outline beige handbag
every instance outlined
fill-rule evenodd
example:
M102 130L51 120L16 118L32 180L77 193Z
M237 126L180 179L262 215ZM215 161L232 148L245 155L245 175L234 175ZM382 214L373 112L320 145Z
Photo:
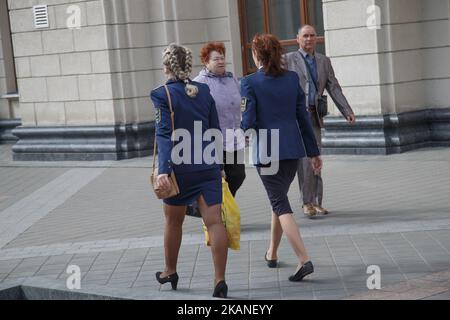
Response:
M166 190L163 190L156 187L157 183L158 172L158 168L155 168L156 160L157 148L156 131L156 127L155 130L154 149L153 156L153 160L152 173L150 179L151 184L154 191L158 199L166 199L174 197L180 193L178 185L173 171L169 176L170 188ZM171 98L170 93L167 86L164 85L168 99L171 114L172 132L173 136L175 128L174 125L174 115Z

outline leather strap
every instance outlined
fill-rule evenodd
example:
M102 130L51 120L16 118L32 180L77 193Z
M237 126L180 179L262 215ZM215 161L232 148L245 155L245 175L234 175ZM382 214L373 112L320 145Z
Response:
M314 79L311 68L308 62L301 52L298 52L303 59L304 61L309 74L314 85L317 93L317 95L319 91L318 86L318 85Z
M171 116L172 131L172 135L171 139L174 145L174 140L173 138L175 129L174 122L174 113L172 105L171 96L168 88L167 85L164 85L165 90L168 98L168 105L170 110ZM154 174L156 161L157 149L156 129L156 127L155 130L154 145L153 160L152 171Z

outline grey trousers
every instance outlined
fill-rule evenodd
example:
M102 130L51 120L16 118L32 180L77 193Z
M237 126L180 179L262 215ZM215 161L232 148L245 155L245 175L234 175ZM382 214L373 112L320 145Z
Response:
M305 157L305 158L299 160L297 172L300 192L302 198L303 204L308 204L312 203L322 205L323 193L323 182L320 172L318 175L314 174L312 167L311 162L309 158ZM311 120L313 127L315 137L317 141L319 149L321 148L321 130L320 126L316 117L311 116Z

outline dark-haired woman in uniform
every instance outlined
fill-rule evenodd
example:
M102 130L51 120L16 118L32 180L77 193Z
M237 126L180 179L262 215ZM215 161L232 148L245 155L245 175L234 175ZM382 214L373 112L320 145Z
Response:
M252 50L254 62L258 68L257 72L242 79L241 86L243 117L241 126L242 130L256 129L258 139L251 139L256 145L257 154L256 167L269 198L272 208L271 235L270 245L264 257L267 264L271 269L277 267L277 251L284 231L298 259L298 267L294 274L289 277L289 281L300 281L307 275L312 273L314 269L303 242L287 196L291 184L296 175L298 160L306 156L311 158L313 168L317 171L321 169L322 163L309 116L305 104L305 96L299 85L299 80L296 73L284 69L282 65L282 46L276 37L269 34L255 36L252 42ZM271 163L263 163L260 151L271 149L267 142L272 140L271 130L278 130L279 134L278 153L278 159L271 159ZM278 171L274 174L266 175L265 169L274 165L278 166ZM269 137L265 139L259 139L263 129L268 130Z
M166 84L170 93L175 119L175 130L180 129L186 130L190 133L191 141L191 158L189 162L178 164L172 158L172 126L167 94L164 87L160 87L151 91L151 99L156 109L156 131L158 150L158 169L157 186L167 190L170 186L169 175L173 169L181 193L174 197L164 200L165 226L164 238L165 256L165 271L156 273L156 280L162 284L171 283L172 289L176 290L178 281L177 266L177 261L182 239L182 225L185 217L186 207L196 201L205 224L209 232L215 273L213 297L226 298L228 288L225 282L225 272L228 248L228 240L221 216L222 192L222 183L221 166L216 162L212 164L203 160L203 153L210 142L203 142L201 150L194 149L194 122L200 123L202 137L207 129L220 129L216 107L207 85L191 81L189 77L192 69L192 53L187 48L173 44L166 48L163 54L163 60L164 72L168 79ZM197 160L196 151L202 152L200 164Z

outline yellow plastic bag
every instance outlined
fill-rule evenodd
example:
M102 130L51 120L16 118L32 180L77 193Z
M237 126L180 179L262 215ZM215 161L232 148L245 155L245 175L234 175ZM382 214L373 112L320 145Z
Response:
M222 212L222 220L225 226L229 242L228 247L233 250L240 250L240 212L237 204L229 189L228 184L223 178L222 180L222 186L223 200L221 214ZM206 227L203 222L203 228L205 235L205 241L206 245L210 246L209 235Z

